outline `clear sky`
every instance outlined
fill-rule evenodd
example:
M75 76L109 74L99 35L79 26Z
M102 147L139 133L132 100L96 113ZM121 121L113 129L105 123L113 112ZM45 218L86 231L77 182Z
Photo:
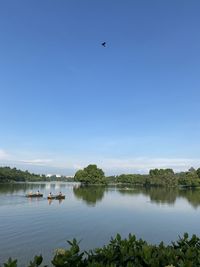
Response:
M178 171L187 169L191 166L200 166L200 9L200 0L84 0L7 0L0 3L0 165L14 166L36 172L71 174L90 163L95 163L108 174L136 172L145 172L154 167L171 167ZM108 42L106 48L100 44L104 41Z

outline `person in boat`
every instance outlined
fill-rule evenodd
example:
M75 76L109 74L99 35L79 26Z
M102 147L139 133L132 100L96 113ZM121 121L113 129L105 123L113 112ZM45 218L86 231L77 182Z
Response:
M50 192L48 196L48 197L52 197L52 193Z
M39 195L40 195L39 189L36 194Z
M62 194L63 193L59 192L59 196L62 196Z
M31 190L28 195L31 196L33 194Z

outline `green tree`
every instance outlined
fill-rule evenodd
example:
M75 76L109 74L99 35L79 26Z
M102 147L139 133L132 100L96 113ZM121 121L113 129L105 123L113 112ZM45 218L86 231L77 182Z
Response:
M200 179L200 169L199 167L196 171L196 173Z
M106 181L104 173L102 169L96 167L98 166L94 165L91 165L93 164L89 165L85 168L82 170L78 170L75 175L74 178L74 180L85 184L106 184Z
M179 184L182 185L191 187L195 187L200 185L200 179L197 173L198 172L184 172L179 174Z
M153 169L149 171L150 180L150 184L152 185L161 186L175 186L179 183L178 182L173 170L171 169Z
M193 168L195 167L190 167L188 171L189 172L195 173L193 172L197 171Z
M115 180L119 183L122 183L134 185L140 185L144 186L147 185L148 181L147 182L148 177L147 175L135 174L122 174L116 177L118 178Z
M22 171L15 168L5 167L0 167L0 183L7 182L11 182L15 181L16 182L33 181L38 181L42 180L42 176L41 178L40 175L34 174L29 173L26 169L26 171Z

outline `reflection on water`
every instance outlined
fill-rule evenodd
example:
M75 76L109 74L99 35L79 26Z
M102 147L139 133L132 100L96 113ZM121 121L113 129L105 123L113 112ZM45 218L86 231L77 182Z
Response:
M70 240L75 237L78 240L82 240L80 245L82 249L91 249L95 247L101 246L108 242L111 236L115 236L119 232L124 238L130 233L134 233L139 238L143 238L152 243L157 243L162 240L168 243L187 231L191 234L200 234L199 226L200 216L199 210L200 204L200 190L173 188L152 188L121 186L110 186L106 187L98 186L79 186L81 184L71 183L53 182L55 183L32 183L0 184L0 266L10 256L19 259L19 266L26 266L33 255L42 253L48 264L53 252L57 247L66 247L66 240ZM57 194L61 191L67 198L63 200L47 200L48 193ZM26 198L25 196L29 191L36 192L39 190L45 197L37 198Z
M52 183L48 183L42 182L44 183L39 182L41 183L18 183L4 184L0 184L0 194L9 194L9 195L18 193L20 192L25 194L31 191L36 192L39 190L42 193L50 192L59 192L66 188L66 185L74 186L74 183L68 183L70 184L62 183L55 183L57 182Z
M200 191L197 187L197 189L187 188L189 189L183 188L175 188L155 187L146 188L144 187L118 187L118 191L122 194L127 195L125 194L131 195L135 195L142 194L149 197L152 203L164 204L168 204L173 205L176 201L177 199L181 197L185 199L195 208L197 208L200 204Z
M141 194L149 197L152 203L173 205L179 197L186 199L195 209L200 205L200 190L198 189L171 188L153 187L148 188L144 187L135 187L119 186L114 187L120 194L125 195L137 195ZM89 186L74 186L73 189L74 194L77 198L82 200L89 205L94 205L103 199L105 190L106 192L109 189L105 187Z
M44 183L37 184L33 183L12 183L10 184L0 184L0 194L14 194L20 191L24 193L24 194L30 191L36 191L35 189L39 190L41 191L45 189L47 185Z
M55 201L59 203L60 204L65 200L63 199L57 199L59 200L55 199L48 199L48 204L51 205L53 201L54 202Z
M78 199L82 200L89 205L94 206L104 198L104 192L114 189L123 195L133 195L135 196L141 194L149 197L152 203L173 205L178 198L182 198L186 200L196 209L200 204L200 189L182 188L149 187L129 187L121 185L119 186L111 186L107 187L101 186L82 186L74 183L70 184L73 189L74 196ZM7 194L11 195L20 194L24 195L28 192L32 191L35 192L38 190L46 195L50 192L55 192L64 191L68 184L64 183L15 183L13 184L0 184L0 194ZM32 201L31 197L28 201ZM59 203L63 202L60 199Z
M104 191L105 193L106 188L102 186L80 186L78 187L74 186L73 190L74 194L78 199L82 199L84 201L89 205L93 205L94 206L97 202L102 200L104 196Z
M199 207L200 205L200 190L198 189L189 189L191 190L185 189L181 189L183 190L179 190L179 196L180 196L187 199L188 202L195 208Z
M121 194L125 194L134 195L142 194L149 197L151 202L153 203L164 204L174 204L178 195L178 189L174 188L160 188L154 187L148 188L142 187L136 188L120 188L118 189Z

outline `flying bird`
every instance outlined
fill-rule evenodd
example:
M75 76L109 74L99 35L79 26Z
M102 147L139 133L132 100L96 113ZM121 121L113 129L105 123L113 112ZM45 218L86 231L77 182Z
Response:
M104 42L103 41L102 46L106 47L106 42Z

